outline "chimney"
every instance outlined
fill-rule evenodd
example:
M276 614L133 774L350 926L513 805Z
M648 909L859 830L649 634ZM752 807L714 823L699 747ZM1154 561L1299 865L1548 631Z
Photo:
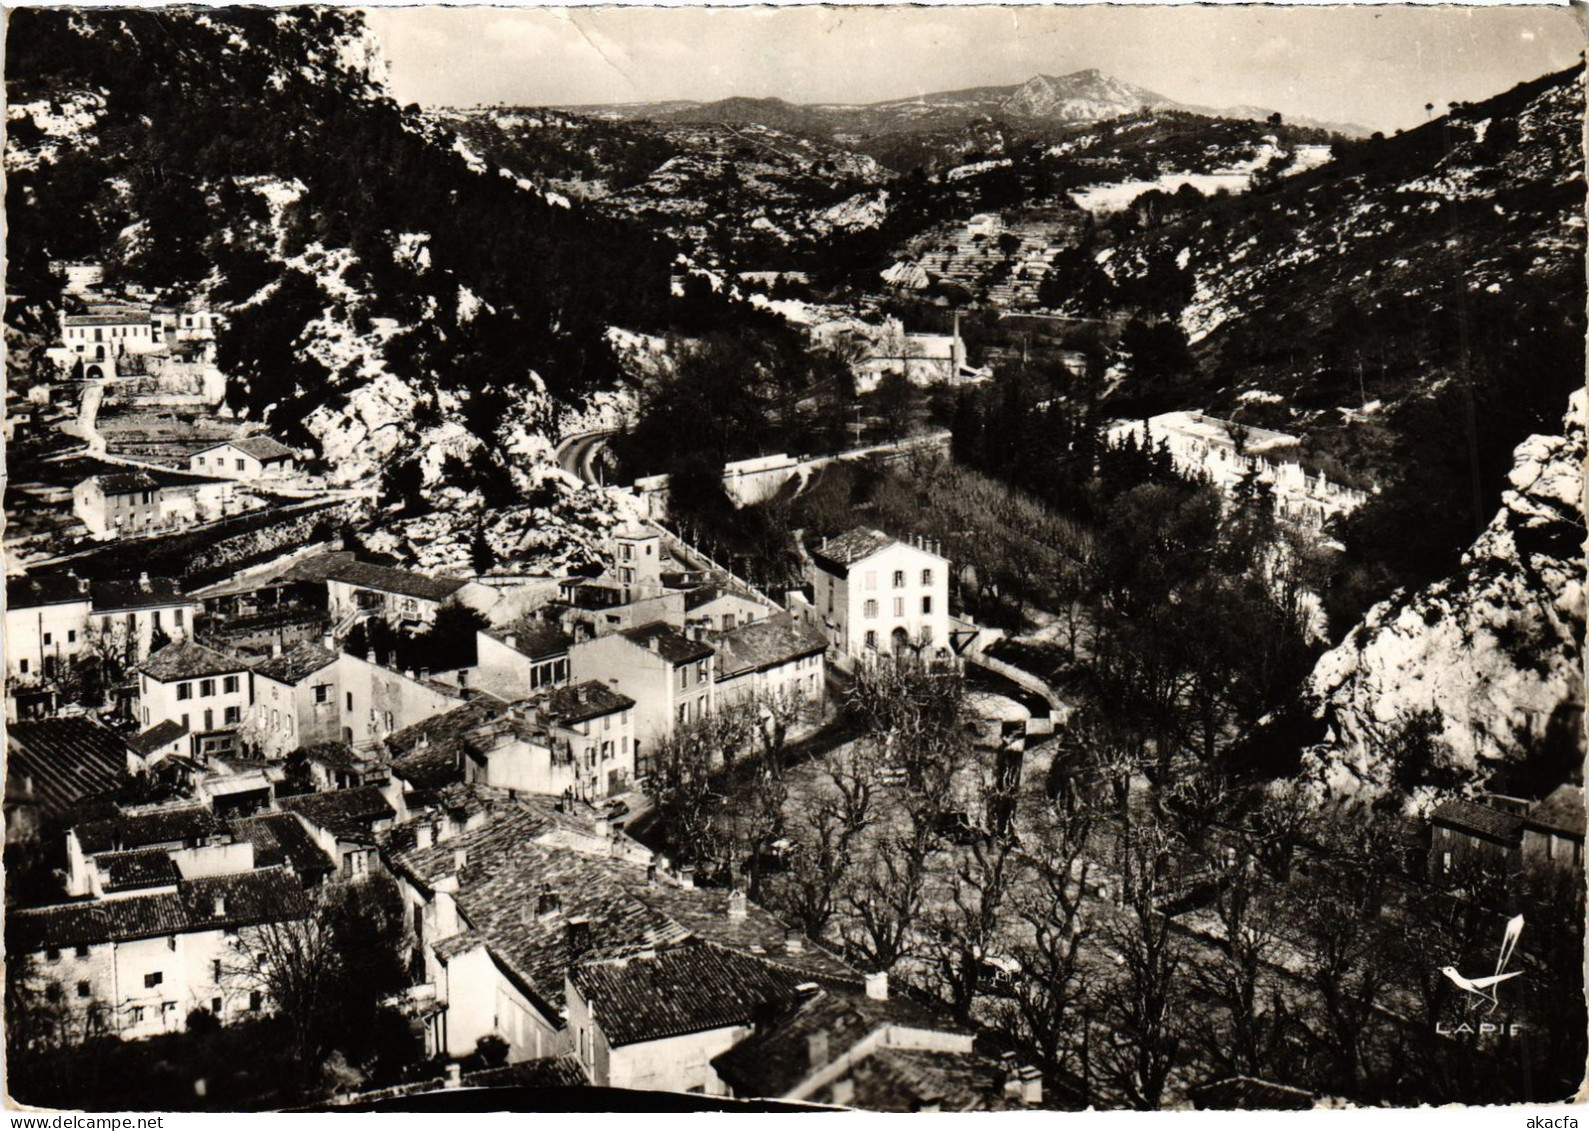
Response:
M1020 1097L1023 1103L1029 1106L1040 1105L1043 1101L1043 1080L1040 1070L1034 1065L1025 1065L1018 1070L1017 1077L1020 1083Z
M511 649L516 649L516 634L507 634L504 638L504 642L507 647Z
M456 848L453 853L453 862L455 871L461 871L468 865L468 853L466 848Z
M283 651L281 638L279 636L271 642L271 653L272 657L280 657Z
M444 1087L448 1089L460 1088L462 1084L461 1074L462 1070L461 1063L455 1061L446 1064L446 1077Z
M829 1061L830 1048L828 1031L824 1029L807 1035L807 1042L808 1064L810 1068L815 1069L825 1066Z
M727 917L731 920L745 920L748 916L748 894L742 889L735 889L729 895L727 907Z
M321 643L323 648L328 651L335 651L336 647L335 636L329 631L323 634Z
M226 916L226 902L224 894L218 894L214 897L213 910L213 916L219 918Z
M925 1095L920 1098L915 1108L916 1112L929 1113L936 1113L941 1111L941 1097L936 1095Z
M409 667L408 669L404 669L402 673L404 677L410 680L415 680L415 670Z
M885 970L867 973L865 977L865 991L867 998L880 1001L887 1000L889 995L888 972Z
M416 827L415 834L415 844L417 849L425 849L431 847L434 841L434 829L430 821L421 821Z
M786 930L785 945L785 952L791 954L801 954L804 950L804 935L797 929L790 928Z
M685 890L693 890L695 887L695 870L693 865L685 865L678 870L678 877L681 888Z
M647 865L646 874L646 883L648 888L653 888L657 886L658 872L657 864L653 863Z
M376 665L376 655L372 646L366 649L365 660L368 664L373 666Z
M832 1103L836 1106L849 1106L853 1103L854 1095L854 1081L848 1078L834 1081L832 1088Z
M150 590L150 578L148 572L140 572L139 579L139 585L140 589L146 592Z
M660 637L656 635L652 635L648 640L648 647L655 653L660 653Z
M604 816L598 816L594 822L594 833L597 837L604 838L610 836L610 825L608 819Z

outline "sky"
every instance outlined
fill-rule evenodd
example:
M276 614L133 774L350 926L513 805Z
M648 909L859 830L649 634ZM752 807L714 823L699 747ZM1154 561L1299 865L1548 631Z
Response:
M635 7L575 8L433 7L368 9L368 21L382 41L395 98L428 106L550 105L775 96L794 102L868 102L1094 68L1181 102L1212 107L1254 105L1304 117L1388 130L1423 122L1427 104L1481 99L1575 62L1585 42L1578 16L1560 7L1142 7L1099 5L1026 7Z

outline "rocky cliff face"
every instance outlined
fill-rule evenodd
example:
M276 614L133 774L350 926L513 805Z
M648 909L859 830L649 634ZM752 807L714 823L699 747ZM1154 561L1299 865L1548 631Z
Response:
M1308 688L1330 728L1329 741L1306 755L1303 773L1325 791L1368 797L1402 794L1416 808L1437 789L1510 785L1526 778L1562 772L1582 758L1583 638L1585 624L1584 533L1585 392L1572 396L1562 435L1533 435L1518 446L1501 508L1452 576L1411 594L1399 592L1376 606L1340 646L1319 659Z

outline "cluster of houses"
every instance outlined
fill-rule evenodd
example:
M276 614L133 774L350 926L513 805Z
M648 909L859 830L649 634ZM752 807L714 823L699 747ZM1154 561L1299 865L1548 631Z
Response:
M214 364L216 335L220 316L201 302L170 302L132 287L117 295L100 290L104 271L94 263L55 263L56 272L64 278L68 306L61 316L59 341L46 353L71 378L91 381L148 379L150 391L165 395L169 403L218 404L224 396L224 378Z
M610 532L611 566L601 576L565 578L529 607L482 580L434 577L361 560L347 550L311 547L190 593L165 578L87 582L67 574L10 578L7 589L7 843L64 836L64 889L58 903L9 910L7 955L81 1036L104 1032L132 1038L183 1030L196 1009L231 1023L272 1009L267 985L235 968L239 932L310 912L316 888L380 872L394 878L409 909L421 979L404 1000L432 1055L466 1058L489 1036L507 1043L509 1063L556 1064L562 1077L599 1084L901 1108L1026 1106L1042 1095L1035 1075L973 1049L973 1034L924 1004L889 994L886 975L853 970L733 890L707 889L627 835L657 748L676 732L730 706L779 703L821 714L829 670L892 651L948 650L948 562L925 543L858 529L817 547L809 586L781 608L725 573L681 568L661 530L633 523ZM354 634L438 632L459 623L473 636L473 662L434 671L351 650ZM90 652L122 658L130 676L106 695L134 725L111 726L61 701L59 679ZM160 781L168 799L134 804L134 780Z
M1116 445L1129 439L1140 445L1166 444L1178 471L1204 476L1229 496L1250 476L1271 488L1277 515L1299 526L1318 531L1367 502L1368 493L1330 481L1323 472L1311 476L1295 457L1300 442L1296 436L1251 426L1237 424L1192 411L1176 411L1141 420L1119 422L1106 433L1109 442Z

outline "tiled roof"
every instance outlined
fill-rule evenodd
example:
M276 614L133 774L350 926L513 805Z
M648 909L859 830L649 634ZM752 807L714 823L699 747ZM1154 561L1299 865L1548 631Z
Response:
M308 911L308 900L299 883L281 869L265 869L252 872L183 881L176 892L161 892L48 907L12 910L6 916L7 951L11 954L32 953L50 947L60 948L246 926L263 922L301 917ZM224 901L221 915L216 914L217 897Z
M860 974L807 939L800 939L797 950L791 950L788 943L789 931L783 922L765 908L747 901L745 917L732 919L728 913L730 891L720 888L682 889L664 885L636 884L630 888L633 895L699 938L798 972L802 981L817 977L829 983L846 982L861 986Z
M154 490L158 487L157 481L148 474L141 472L128 472L124 473L109 473L93 477L98 483L105 495L123 494Z
M191 844L225 832L226 826L208 808L201 805L186 805L151 809L88 822L77 826L74 830L84 853L90 855L167 844Z
M1524 819L1528 825L1579 838L1584 837L1586 826L1585 801L1582 787L1565 784L1559 787L1532 809Z
M140 888L174 885L180 877L175 865L166 850L158 848L144 848L130 851L107 853L94 857L95 864L104 877L103 886L106 891L122 891Z
M280 655L270 657L254 665L253 671L280 683L295 684L335 662L340 654L329 650L316 641L305 640L300 642Z
M964 1034L967 1030L931 1009L899 996L880 1001L828 988L798 1005L792 1012L770 1024L767 1029L713 1059L712 1063L721 1078L732 1086L736 1094L772 1098L783 1096L812 1074L807 1037L823 1031L827 1035L829 1063L838 1059L869 1034L886 1025L897 1024L912 1028Z
M675 666L705 658L714 654L715 649L707 643L690 639L664 622L656 622L622 631L621 635L636 645L656 651L663 659Z
M94 613L100 613L195 604L192 599L185 597L178 582L168 578L150 578L139 580L113 580L93 582L91 588Z
M267 436L253 436L214 444L192 454L200 455L226 447L232 447L263 462L293 457L295 453L292 449Z
M300 748L296 753L303 755L308 760L333 768L361 768L370 764L345 743L337 742L323 742Z
M981 1053L891 1048L877 1049L853 1068L849 1074L853 1087L850 1106L869 1111L902 1112L918 1111L931 1100L943 1111L1008 1110L1025 1107L1020 1100L1007 1098L1004 1093L1007 1070L999 1061Z
M813 554L842 567L847 567L888 547L898 540L877 529L858 527L843 534L825 541L814 550Z
M575 685L555 688L544 696L547 713L555 721L568 725L635 707L635 701L599 681L592 680Z
M282 808L298 813L312 824L328 831L340 839L361 843L374 843L374 824L394 819L396 814L379 790L373 786L362 786L357 788L299 795L280 799Z
M719 680L749 672L763 670L787 663L796 659L825 651L827 642L823 634L813 626L782 613L716 635L713 639L719 654L716 676Z
M456 904L467 926L484 941L501 966L554 1013L562 1007L569 956L567 933L569 920L582 919L586 922L586 956L598 957L626 948L682 942L689 932L630 894L631 885L645 882L641 866L535 843L548 826L545 816L516 807L496 812L483 824L422 849L388 850L387 860L395 870L427 888L446 876L457 876ZM560 908L543 916L536 914L543 887L558 893Z
M333 579L362 588L378 590L402 596L419 598L440 602L468 584L467 580L456 578L437 578L412 571L390 568L369 563L350 561L336 567L329 576Z
M556 623L526 616L502 632L487 633L494 639L531 659L542 659L566 653L573 641ZM512 645L508 644L507 636L513 636Z
M298 819L291 813L269 813L250 817L232 819L230 826L236 840L253 843L256 869L289 864L297 875L311 879L333 873L335 864L313 839Z
M1524 825L1521 818L1503 811L1461 800L1447 800L1432 813L1431 822L1467 831L1488 839L1505 843L1519 843Z
M722 596L732 595L730 591L723 587L715 584L709 584L698 588L688 589L684 593L686 611L691 611L713 601Z
M465 738L472 729L506 714L507 705L490 697L477 697L450 711L404 728L388 737L385 745L394 755L391 764L392 772L417 789L437 789L462 780L461 756Z
M568 1054L563 1056L535 1059L495 1068L464 1074L462 1083L469 1087L486 1087L559 1088L585 1086L589 1081L577 1056Z
M138 669L163 683L215 675L239 673L248 670L248 664L240 657L214 649L190 640L183 640L170 644L154 653Z
M89 599L83 579L67 574L12 576L6 579L6 607L11 610L84 601Z
M128 746L124 740L111 730L88 718L60 718L12 722L7 728L8 772L12 782L26 785L40 806L61 811L85 800L113 792L128 780Z
M1299 1088L1247 1076L1235 1076L1194 1086L1188 1089L1188 1094L1197 1108L1205 1110L1311 1110L1315 1105L1317 1097L1312 1093Z
M616 1047L749 1023L769 1006L793 1002L800 979L789 971L778 969L750 956L695 942L631 957L576 965L568 977L581 996L592 1005L595 1018L610 1046Z
M141 755L146 756L180 739L189 733L188 729L172 719L163 721L127 740L127 744Z

